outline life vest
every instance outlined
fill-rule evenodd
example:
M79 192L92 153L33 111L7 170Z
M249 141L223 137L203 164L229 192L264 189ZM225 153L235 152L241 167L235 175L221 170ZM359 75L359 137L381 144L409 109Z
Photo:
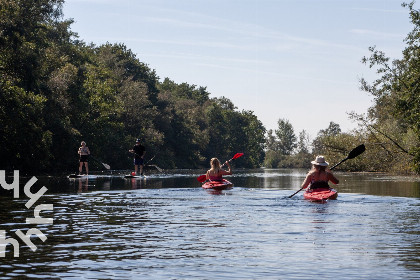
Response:
M312 177L309 187L310 189L323 188L330 188L328 183L328 179L327 181L321 181L323 180L317 181L315 181L313 174Z

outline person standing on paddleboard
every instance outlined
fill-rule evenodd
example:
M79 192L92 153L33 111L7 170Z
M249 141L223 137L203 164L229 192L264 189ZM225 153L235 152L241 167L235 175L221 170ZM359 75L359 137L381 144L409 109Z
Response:
M78 150L79 158L79 175L83 174L82 173L83 165L85 166L86 175L88 175L88 158L90 154L90 150L89 149L86 145L86 142L84 141L81 142L81 148L80 146Z
M226 161L225 163L228 167L228 171L221 169L220 162L217 158L212 158L210 161L211 168L207 171L206 176L206 180L215 181L222 181L223 178L221 177L224 175L232 175L231 168L229 161Z
M141 140L139 139L137 139L133 149L129 150L129 152L134 153L135 156L134 157L135 175L139 175L138 171L139 173L140 171L140 175L143 175L144 158L145 152L145 148L142 144L141 146Z
M328 182L330 181L335 184L339 184L339 180L330 172L332 171L327 170L328 162L326 162L324 156L318 155L315 160L311 162L312 164L312 169L308 173L302 185L301 186L301 190L309 186L310 189L321 188L329 188Z

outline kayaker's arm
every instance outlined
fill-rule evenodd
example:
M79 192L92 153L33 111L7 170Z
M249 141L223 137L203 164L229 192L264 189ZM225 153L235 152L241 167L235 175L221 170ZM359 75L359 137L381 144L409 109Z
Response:
M305 189L310 184L311 180L311 176L312 175L308 174L305 179L301 186L301 189Z
M332 183L337 184L339 183L339 181L332 173L328 172L328 178Z
M221 170L223 176L224 175L232 175L231 168L229 161L227 161L224 163L228 166L228 170L227 171L223 170Z

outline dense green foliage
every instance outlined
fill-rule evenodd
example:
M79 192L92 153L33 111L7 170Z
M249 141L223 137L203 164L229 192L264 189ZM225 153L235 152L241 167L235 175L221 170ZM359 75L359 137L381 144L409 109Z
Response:
M77 169L77 149L81 141L86 141L94 158L109 164L115 169L131 168L132 156L128 151L134 144L136 138L141 138L147 150L146 161L154 156L153 163L165 168L191 168L207 166L210 158L216 156L223 160L229 159L235 153L242 152L247 155L236 162L237 166L250 167L260 166L264 158L264 140L265 129L252 111L240 111L226 98L210 98L206 88L184 83L178 84L167 78L160 82L155 72L142 62L123 44L88 45L78 39L77 34L71 31L72 20L62 20L62 0L0 0L0 154L1 160L0 169L18 169L28 172L52 172Z
M272 130L269 130L266 140L266 145L267 149L264 164L266 167L275 168L292 168L290 167L306 168L310 167L310 162L312 159L312 155L310 152L310 145L309 136L305 130L301 131L299 134L299 139L297 139L292 124L286 119L278 119L278 128L274 132L274 136Z

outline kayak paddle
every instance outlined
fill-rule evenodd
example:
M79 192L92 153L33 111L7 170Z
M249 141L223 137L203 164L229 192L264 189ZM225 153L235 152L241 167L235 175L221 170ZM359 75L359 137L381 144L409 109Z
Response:
M206 180L206 175L202 175L198 177L197 180L202 183L203 182Z
M231 162L233 160L238 158L244 155L244 153L237 153L228 161ZM198 177L197 180L202 183L202 182L206 181L206 175L202 175ZM222 167L226 164L225 163L220 166Z
M365 146L363 143L352 150L346 158L342 160L338 163L329 169L331 170L333 169L345 161L349 159L352 159L363 153L365 150ZM289 196L289 198L293 197L295 195L305 188L301 188L293 194Z

